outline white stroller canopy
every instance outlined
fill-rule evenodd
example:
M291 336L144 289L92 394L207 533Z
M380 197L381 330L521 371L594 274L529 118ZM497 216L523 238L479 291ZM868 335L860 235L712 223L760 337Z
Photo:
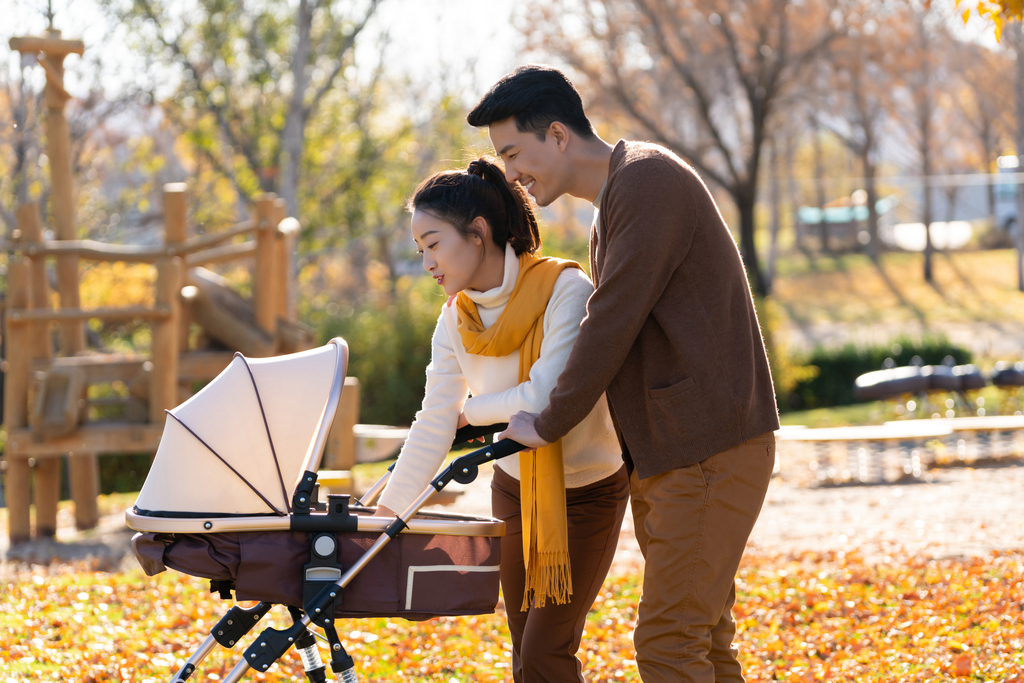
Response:
M316 469L337 405L347 366L347 347L339 338L323 347L290 355L261 359L246 359L237 354L228 367L197 394L170 412L150 472L136 502L136 510L161 516L289 514L292 493L306 468Z

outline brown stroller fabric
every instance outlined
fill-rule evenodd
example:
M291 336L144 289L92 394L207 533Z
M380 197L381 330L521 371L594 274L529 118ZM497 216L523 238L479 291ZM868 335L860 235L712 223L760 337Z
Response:
M500 537L415 534L401 534L377 555L368 567L353 578L336 604L335 618L394 617L418 621L434 617L488 614L495 610L499 585ZM170 568L183 573L218 581L234 581L237 601L254 600L302 608L302 568L310 559L309 533L288 531L188 534L140 533L133 538L133 547L143 569L151 576ZM337 533L338 560L344 567L353 564L379 537L380 533L364 532Z

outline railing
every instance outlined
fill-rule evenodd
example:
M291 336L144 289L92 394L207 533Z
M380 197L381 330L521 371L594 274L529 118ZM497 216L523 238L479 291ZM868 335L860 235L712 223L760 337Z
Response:
M14 242L0 242L0 248L10 253L7 278L4 421L8 434L6 453L9 529L12 542L29 537L30 458L36 458L37 527L49 528L55 521L60 472L58 456L71 453L71 485L79 528L87 528L96 524L95 496L98 491L95 460L99 452L137 452L155 449L168 410L178 403L178 384L181 379L180 354L186 347L191 319L186 307L191 299L182 295L189 267L253 258L253 309L259 330L274 338L279 319L294 320L288 262L299 224L294 218L285 218L283 202L269 194L258 199L253 217L218 232L187 238L185 184L177 183L164 186L164 244L158 247L115 245L88 240L44 240L38 206L31 204L20 206ZM71 424L73 432L43 440L29 425L33 372L54 367L50 323L60 326L62 351L74 353L83 347L84 323L89 320L129 320L148 320L152 326L147 424ZM154 305L93 308L79 307L78 260L153 264L155 268ZM56 258L61 308L51 309L45 261ZM102 365L106 359L83 359L82 363ZM87 375L95 381L102 373L95 370ZM254 239L236 244L232 240L250 236Z

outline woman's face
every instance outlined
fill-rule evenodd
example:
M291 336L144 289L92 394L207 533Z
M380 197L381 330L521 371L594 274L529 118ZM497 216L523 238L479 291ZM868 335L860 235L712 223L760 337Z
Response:
M411 221L412 236L423 259L423 266L442 287L447 296L451 296L465 289L485 290L490 288L480 284L490 280L484 270L485 242L489 235L472 235L467 239L453 225L426 212L417 210L413 213Z

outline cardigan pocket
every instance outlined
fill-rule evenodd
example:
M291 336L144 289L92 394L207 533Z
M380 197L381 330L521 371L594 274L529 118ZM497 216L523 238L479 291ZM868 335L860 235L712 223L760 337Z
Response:
M667 387L648 389L648 395L651 400L660 400L672 398L690 390L696 386L696 382L693 376L692 376Z

